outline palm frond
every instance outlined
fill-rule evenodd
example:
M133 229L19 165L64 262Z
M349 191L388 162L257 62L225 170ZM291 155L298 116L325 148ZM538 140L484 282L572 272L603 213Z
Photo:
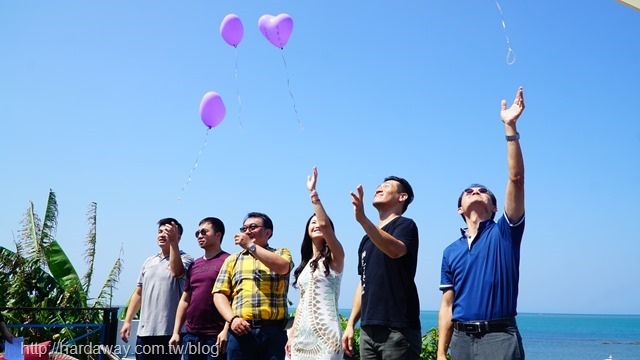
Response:
M115 262L106 280L100 290L97 296L93 305L94 307L98 307L111 306L112 292L117 287L124 264L123 257L123 247L121 247L120 254L118 258Z
M31 258L31 257L40 259L42 264L45 265L44 258L44 252L40 238L41 231L40 226L40 219L35 211L33 202L30 200L30 204L24 216L22 223L22 228L19 234L18 242L20 245L18 248L19 251L23 251L25 257Z
M92 202L87 213L87 220L89 224L89 230L85 242L85 261L88 266L87 272L84 276L82 283L85 293L88 294L91 286L91 282L94 270L94 266L96 250L96 234L97 212L97 202Z
M44 219L42 226L41 236L40 240L42 245L46 246L55 239L55 233L57 229L58 206L55 193L50 189Z
M13 264L15 259L17 255L16 253L2 246L0 246L0 272L5 271L5 269L10 272L10 269L13 269Z
M16 248L16 253L15 251L16 256L24 257L25 255L25 250L23 244L17 239L16 238L15 233L12 233L12 236L14 244Z

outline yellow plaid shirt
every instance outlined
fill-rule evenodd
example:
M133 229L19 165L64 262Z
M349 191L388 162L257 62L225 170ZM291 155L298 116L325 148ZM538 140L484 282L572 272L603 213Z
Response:
M288 293L290 272L285 275L280 275L271 270L251 255L252 254L245 250L228 256L223 264L213 288L212 293L222 293L231 299L231 307L235 314L246 320L256 319L267 320L280 320L288 317ZM266 249L279 255L290 263L290 270L294 266L290 252L287 248L274 249L267 246Z

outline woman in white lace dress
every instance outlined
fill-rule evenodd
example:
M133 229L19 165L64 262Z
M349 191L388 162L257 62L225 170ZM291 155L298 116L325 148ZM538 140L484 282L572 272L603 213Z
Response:
M337 308L342 274L344 263L344 249L334 234L333 224L326 214L316 190L317 170L314 166L312 174L307 180L307 184L314 210L314 215L308 220L301 248L301 263L294 272L294 286L300 290L300 302L296 310L295 320L289 335L289 340L286 346L286 352L288 357L293 360L336 360L344 358L341 346L342 333Z

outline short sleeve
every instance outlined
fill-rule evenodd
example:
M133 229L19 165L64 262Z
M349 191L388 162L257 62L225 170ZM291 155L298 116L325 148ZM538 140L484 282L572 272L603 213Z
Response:
M227 296L231 295L231 284L233 269L233 263L234 265L239 254L234 254L227 257L224 262L222 266L212 290L212 294L221 293Z
M453 289L453 274L450 267L449 263L447 260L446 255L443 254L441 266L441 278L439 288L443 292L450 289Z
M289 262L289 270L293 269L294 265L294 261L293 263L291 252L286 248L276 249L276 254L277 254Z

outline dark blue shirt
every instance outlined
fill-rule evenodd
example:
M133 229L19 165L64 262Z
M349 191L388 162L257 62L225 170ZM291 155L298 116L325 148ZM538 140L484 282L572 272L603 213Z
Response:
M398 328L420 329L420 309L417 288L414 281L417 265L419 242L417 226L413 220L405 217L396 217L381 229L404 243L408 252L400 258L393 259L380 251L366 234L359 245L358 273L361 278L362 289L361 306L361 326L376 325Z
M463 228L463 236L449 246L444 250L441 271L441 282L440 289L444 291L454 289L453 316L453 321L489 320L516 316L519 276L520 250L524 227L524 216L514 224L510 224L507 218L503 215L497 222L490 220L483 221L479 226L478 232L470 247Z

